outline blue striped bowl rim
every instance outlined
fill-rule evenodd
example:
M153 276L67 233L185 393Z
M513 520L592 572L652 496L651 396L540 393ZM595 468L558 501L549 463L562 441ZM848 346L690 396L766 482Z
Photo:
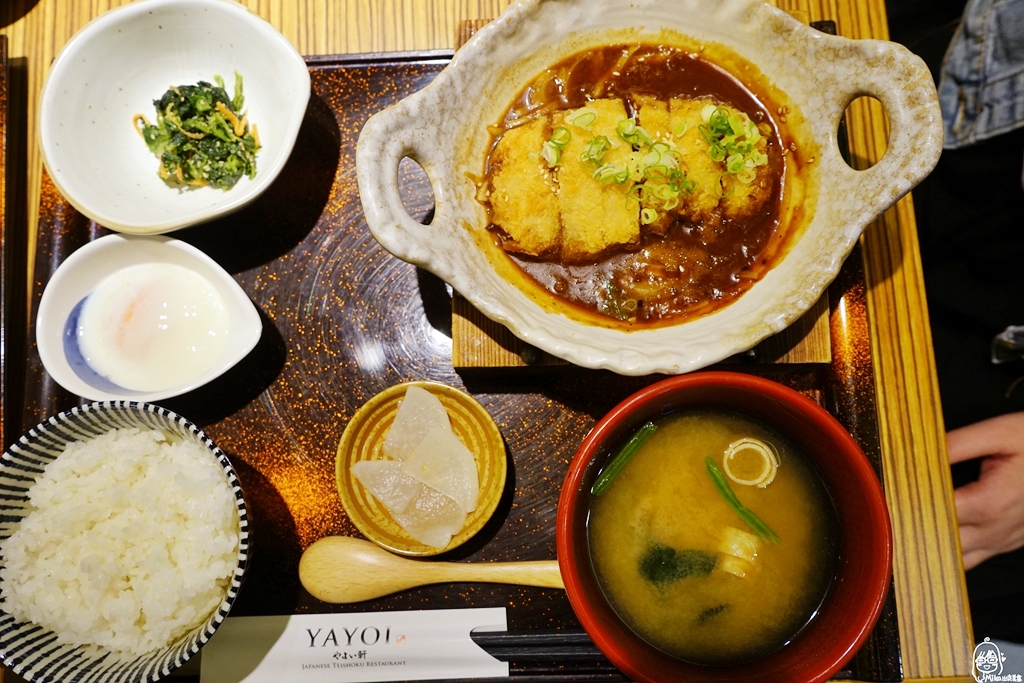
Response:
M15 531L26 514L27 491L41 475L45 466L59 456L68 443L101 435L113 428L141 427L165 430L205 446L221 467L234 494L240 529L240 541L236 565L230 585L218 609L202 624L169 646L131 661L98 646L75 646L57 643L55 634L33 623L18 621L0 607L0 662L29 681L44 683L148 683L161 679L195 655L214 633L229 613L239 591L246 571L249 551L248 515L238 478L227 456L194 424L173 412L152 404L133 401L98 401L63 412L41 423L24 435L0 457L0 540L5 540Z

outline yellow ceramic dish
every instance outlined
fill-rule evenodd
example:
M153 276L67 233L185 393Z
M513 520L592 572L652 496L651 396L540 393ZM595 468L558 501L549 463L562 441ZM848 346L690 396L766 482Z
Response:
M436 555L457 547L476 534L488 521L497 507L503 493L507 470L505 447L498 427L486 409L469 394L445 384L427 381L414 381L393 386L374 396L356 412L345 429L338 445L336 461L336 481L340 498L349 518L362 534L387 550L406 556L425 556ZM448 413L453 431L476 458L480 489L478 507L469 514L461 531L452 538L447 547L437 548L417 542L396 523L383 505L373 497L351 473L351 466L359 461L385 459L381 447L407 389L418 386L429 391L439 399Z

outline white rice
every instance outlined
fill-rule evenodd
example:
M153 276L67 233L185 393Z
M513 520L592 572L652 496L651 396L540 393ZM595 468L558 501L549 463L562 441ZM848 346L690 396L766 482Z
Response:
M0 571L0 592L4 609L20 620L31 621L58 634L59 643L93 644L136 656L164 647L200 624L220 605L235 568L240 538L234 496L221 468L202 446L156 430L116 429L87 442L72 442L28 492L34 510L23 519L20 528L0 546L5 565Z

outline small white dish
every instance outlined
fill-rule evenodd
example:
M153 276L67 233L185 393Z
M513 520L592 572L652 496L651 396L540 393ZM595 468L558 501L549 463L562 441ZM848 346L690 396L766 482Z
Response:
M125 5L101 15L73 36L54 61L43 87L40 105L39 140L45 167L61 193L82 213L111 230L139 234L158 234L203 222L244 207L269 186L284 167L296 139L308 104L310 81L307 66L295 48L267 22L232 0L148 0ZM243 177L228 191L205 187L183 190L168 185L157 176L159 161L133 127L133 117L140 113L155 121L154 103L172 86L211 82L217 74L223 78L230 96L237 71L243 78L245 105L250 121L257 126L262 147L256 157L257 172L254 179Z
M262 333L262 322L256 307L230 275L206 254L185 242L161 236L108 235L89 243L76 251L57 268L43 292L36 318L36 343L43 365L56 382L72 393L94 400L129 400L150 402L186 393L218 377L244 358L256 345ZM153 391L134 391L117 385L95 371L85 359L79 346L78 333L79 316L89 295L114 272L128 267L148 264L173 264L187 269L206 279L219 294L228 313L227 342L214 365L196 378L165 389Z

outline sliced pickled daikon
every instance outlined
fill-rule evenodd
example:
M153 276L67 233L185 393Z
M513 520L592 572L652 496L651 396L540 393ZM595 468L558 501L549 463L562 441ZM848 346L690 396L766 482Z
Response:
M447 412L439 399L428 391L420 387L412 386L407 391L399 406L395 419L388 432L382 447L383 453L398 460L406 460L429 432L442 426L450 431L450 424Z
M357 462L351 466L351 471L358 481L394 515L404 512L423 487L421 482L401 472L401 462L394 460L373 460Z
M401 471L454 500L464 512L468 513L476 509L479 493L479 482L475 459L473 455L452 432L448 426L436 428L429 432L401 467Z
M443 494L425 485L421 485L420 493L414 498L404 512L393 514L395 521L411 536L417 541L436 548L443 548L447 546L452 536L458 533L465 524L466 514L455 501Z

